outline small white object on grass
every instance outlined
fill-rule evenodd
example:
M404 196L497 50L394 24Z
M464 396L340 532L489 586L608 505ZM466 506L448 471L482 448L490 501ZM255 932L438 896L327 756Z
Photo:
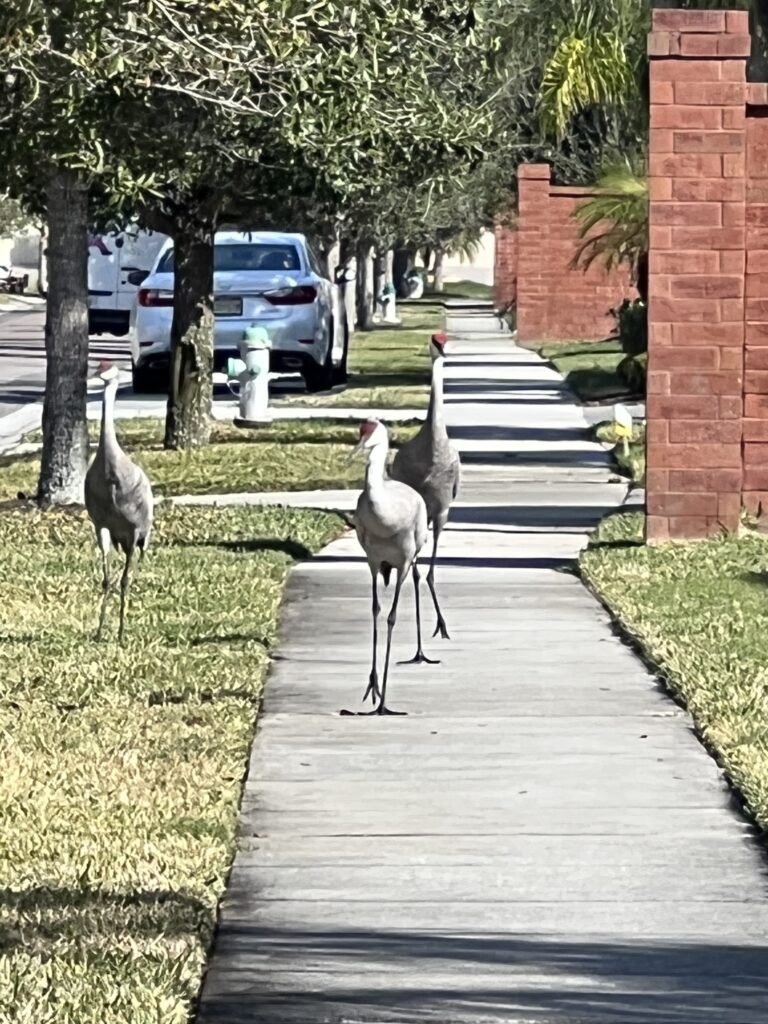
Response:
M633 433L633 418L629 410L623 405L619 403L614 406L614 425L617 436L621 438L625 457L629 452L629 442Z

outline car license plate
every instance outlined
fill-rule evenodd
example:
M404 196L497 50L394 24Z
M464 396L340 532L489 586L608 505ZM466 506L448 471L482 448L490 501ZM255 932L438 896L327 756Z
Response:
M214 315L223 317L230 316L240 316L242 313L242 298L216 297L214 303Z

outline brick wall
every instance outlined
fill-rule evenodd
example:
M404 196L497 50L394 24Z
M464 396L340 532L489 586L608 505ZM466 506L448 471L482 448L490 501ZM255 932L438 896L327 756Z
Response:
M593 193L590 189L551 185L549 164L528 164L518 167L518 213L516 230L499 223L496 228L497 258L495 281L496 304L516 298L518 335L521 341L564 341L605 338L615 326L609 310L634 293L626 267L608 273L597 261L586 271L572 267L572 261L579 245L578 222L571 216L578 204Z
M650 207L647 528L648 541L704 536L739 525L746 461L755 457L748 444L742 454L745 314L745 246L746 58L750 49L747 12L656 10L649 39L651 111L649 157ZM755 277L750 289L759 290L763 282L753 260ZM750 406L759 407L759 395L749 395ZM762 386L762 378L754 376L753 386ZM755 486L761 480L745 475Z
M517 234L516 225L512 224L505 220L500 219L495 226L494 289L494 302L497 309L505 308L516 301L517 265Z

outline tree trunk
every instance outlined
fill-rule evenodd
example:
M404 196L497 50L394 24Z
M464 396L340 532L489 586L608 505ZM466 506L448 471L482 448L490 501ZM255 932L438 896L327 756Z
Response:
M386 251L385 260L385 281L387 285L394 286L394 251L390 249Z
M213 291L214 228L212 221L202 222L190 216L179 219L174 237L174 310L171 340L169 390L164 444L167 449L189 449L209 444L212 398L213 341L214 334Z
M411 248L399 248L394 250L393 263L393 275L394 283L397 293L402 297L404 294L403 284L406 273L415 265L416 251Z
M373 323L374 301L373 264L373 248L370 240L363 240L357 244L356 255L356 324L358 330L369 330Z
M440 294L444 292L444 251L441 246L437 246L434 250L433 279L433 292Z
M45 329L46 379L43 413L43 446L37 498L42 507L81 503L88 456L86 397L88 369L88 294L87 261L88 209L87 190L76 173L58 166L50 173L46 186L46 200L48 215L48 250L49 280Z
M386 251L377 247L375 256L373 262L373 279L374 301L378 302L383 292L387 282L387 256Z

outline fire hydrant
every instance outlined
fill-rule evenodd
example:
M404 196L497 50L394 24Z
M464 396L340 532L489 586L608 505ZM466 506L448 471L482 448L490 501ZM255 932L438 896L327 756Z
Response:
M244 427L270 422L271 416L269 409L269 368L271 343L267 332L263 327L253 326L245 330L239 345L241 359L229 359L227 368L230 390L239 396L239 417L234 420L235 426ZM233 381L238 381L239 390L234 392Z

